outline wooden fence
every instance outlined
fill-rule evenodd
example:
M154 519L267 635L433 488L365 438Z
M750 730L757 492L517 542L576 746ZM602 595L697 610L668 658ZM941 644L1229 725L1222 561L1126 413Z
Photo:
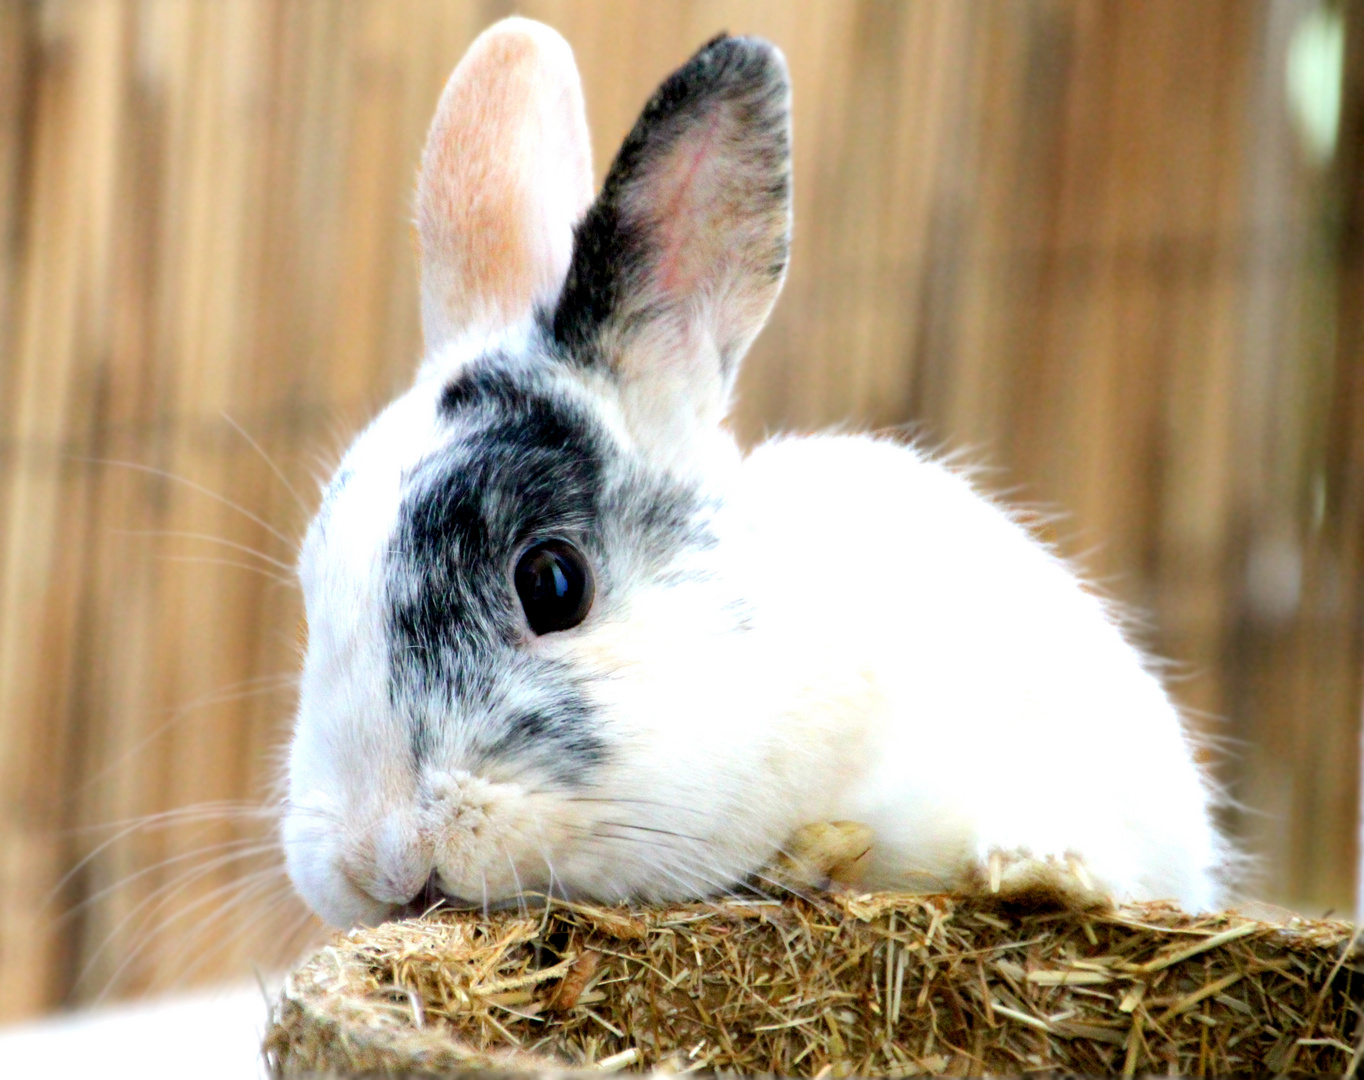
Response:
M1364 277L1360 273L1362 47L1358 7L1291 2L1040 0L440 3L417 0L0 0L0 1018L280 962L311 927L279 876L265 813L289 724L298 604L289 569L317 484L348 435L410 377L421 344L408 222L414 165L441 82L478 29L514 9L545 19L570 38L583 70L600 171L655 83L717 29L764 33L788 52L796 87L797 235L787 293L745 368L736 425L747 440L773 429L912 424L921 437L999 467L990 482L1067 514L1052 536L1119 597L1151 615L1150 646L1177 661L1175 691L1207 731L1230 741L1217 769L1244 807L1227 821L1262 860L1261 894L1314 909L1349 904L1353 883L1364 611ZM1310 152L1285 98L1285 68L1305 18L1329 26L1347 22L1343 109L1334 153Z

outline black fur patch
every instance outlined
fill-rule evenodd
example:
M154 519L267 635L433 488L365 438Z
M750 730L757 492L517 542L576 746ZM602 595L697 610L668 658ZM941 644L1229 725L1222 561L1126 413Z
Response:
M497 355L487 356L444 386L440 400L440 412L447 418L454 418L461 410L485 407L493 407L508 413L517 411L525 401L527 390L508 370L508 358Z
M508 571L518 548L535 536L558 535L574 540L593 558L598 497L602 484L603 442L589 417L517 384L495 364L485 364L447 387L440 406L445 414L465 413L482 420L474 433L422 461L409 478L411 492L403 507L397 547L390 560L389 579L394 685L411 714L413 751L420 760L436 751L441 720L455 711L469 717L471 742L488 751L515 742L530 755L566 765L555 774L591 766L602 758L601 742L593 730L585 696L569 674L516 648L524 633ZM500 699L525 696L526 681L535 688L534 746L525 723L525 738L515 739L516 720L498 717L507 707L524 713L524 706Z
M595 345L602 327L620 314L622 299L642 289L655 260L655 242L648 229L628 222L622 210L626 191L636 183L645 183L651 167L718 102L735 104L751 137L744 150L745 168L772 174L771 184L760 193L763 201L750 207L754 214L786 209L790 194L785 77L771 47L762 41L720 35L708 43L658 88L617 153L598 198L575 230L573 257L555 311L539 313L542 324L567 360L589 367L603 362ZM788 245L784 239L771 253L759 253L765 272L780 278L786 267Z
M698 522L699 502L693 492L630 461L592 417L527 358L489 357L471 366L443 389L439 409L461 435L412 469L387 570L393 706L410 720L412 753L420 762L456 742L471 768L488 761L534 763L561 784L582 784L608 752L581 673L525 649L527 633L510 576L513 558L524 545L536 537L560 536L573 541L588 556L598 592L587 621L606 617L630 584L619 575L640 569L662 579L680 551L714 542Z

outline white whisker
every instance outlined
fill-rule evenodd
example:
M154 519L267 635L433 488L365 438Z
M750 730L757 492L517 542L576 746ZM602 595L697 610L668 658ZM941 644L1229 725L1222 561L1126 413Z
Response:
M240 569L254 573L271 581L292 588L298 588L295 579L278 574L274 574L258 566L242 561L204 556L184 556L164 555L159 557L160 561L188 564L197 564Z
M188 488L236 512L264 529L291 549L296 546L295 541L252 512L222 495L200 484L162 469L134 462L111 459L83 458L78 457L79 460L94 464L126 468L135 471L159 477Z
M253 437L225 411L221 411L220 415L248 444L261 458L292 497L301 510L307 515L311 512L309 507L273 460Z
M229 864L233 859L229 857L212 860L206 866L195 868L162 885L143 898L132 910L116 923L96 949L90 955L74 980L77 985L86 978L97 961L135 918L142 920L132 928L133 941L154 917L194 884ZM206 897L187 905L159 924L159 930L169 926L190 912L199 908L207 900L213 900L225 890L241 887L253 879L250 874L221 886ZM144 946L140 945L133 949L115 973L115 979L141 951Z
M197 709L296 688L299 676L294 672L280 675L263 676L239 682L191 701L175 709L166 721L141 738L118 757L85 779L81 786L82 790L88 789L105 776L126 762Z
M58 918L59 923L86 909L98 901L119 891L147 876L179 863L216 853L231 852L230 856L218 854L215 865L223 865L257 855L277 852L276 843L256 840L239 839L220 843L171 856L144 867L87 896Z
M276 875L281 872L277 866L235 879L213 890L205 896L181 908L146 933L142 933L150 919L193 881L186 882L178 889L164 898L153 908L145 913L146 918L133 932L133 946L123 960L109 977L104 988L95 1000L102 1000L116 984L118 979L131 963L143 954L148 947L179 921L208 904L219 904L218 911L222 910L223 896L235 892L240 896L244 892L249 893L267 883L262 880L266 875ZM109 943L107 938L77 977L78 983L86 977L93 962ZM123 921L115 931L122 929ZM133 914L141 910L141 904Z
M272 819L276 816L271 809L258 804L224 801L222 802L197 804L99 825L71 830L74 835L111 829L118 830L86 854L58 881L44 901L44 906L53 902L62 889L90 862L119 841L137 832L169 829L175 826L206 821L229 822L235 820Z
M254 557L291 575L295 569L292 564L272 557L250 546L210 534L179 530L111 530L112 534L154 538L188 539L217 544Z

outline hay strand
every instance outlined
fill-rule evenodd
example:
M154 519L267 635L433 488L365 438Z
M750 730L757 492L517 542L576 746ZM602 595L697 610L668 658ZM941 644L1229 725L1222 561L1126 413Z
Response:
M478 914L446 912L340 935L288 979L266 1045L277 1075L311 1071L433 1073L473 1069L525 1072L580 1070L724 1071L809 1076L1014 1073L1049 1068L1088 1073L1298 1071L1345 1073L1359 1068L1364 967L1353 926L1327 921L1262 922L1233 913L1194 917L1162 903L1101 912L1016 913L976 900L939 896L845 895L743 899L642 910L554 902L547 912Z

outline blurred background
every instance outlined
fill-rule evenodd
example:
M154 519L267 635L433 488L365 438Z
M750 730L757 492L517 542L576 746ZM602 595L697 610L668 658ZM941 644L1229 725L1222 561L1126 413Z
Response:
M734 424L747 442L778 429L898 426L992 467L985 484L1061 514L1048 535L1149 623L1143 643L1172 662L1172 688L1199 728L1220 742L1212 764L1240 804L1226 823L1260 861L1252 892L1311 914L1351 910L1355 888L1364 632L1364 128L1364 4L1313 0L859 0L659 3L378 0L0 0L0 1018L278 967L316 930L279 875L268 812L290 719L299 604L290 565L322 477L350 435L411 377L421 346L409 216L423 134L444 79L478 30L514 10L549 21L570 39L583 71L599 175L655 84L715 31L763 33L787 51L795 83L797 236L787 291L747 363Z

